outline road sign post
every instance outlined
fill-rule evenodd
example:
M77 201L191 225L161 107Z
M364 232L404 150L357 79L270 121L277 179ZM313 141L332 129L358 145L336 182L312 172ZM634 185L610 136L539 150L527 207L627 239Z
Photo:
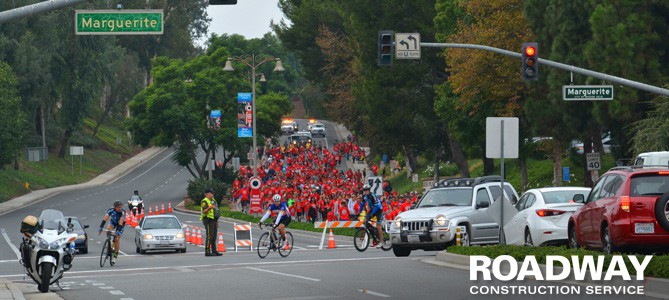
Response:
M563 100L571 101L590 100L613 100L614 91L613 86L609 85L590 86L586 85L564 85L562 91L563 89Z

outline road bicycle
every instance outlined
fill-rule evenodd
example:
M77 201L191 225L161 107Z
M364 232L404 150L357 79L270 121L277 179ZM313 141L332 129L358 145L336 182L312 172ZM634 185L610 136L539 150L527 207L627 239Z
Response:
M103 267L107 260L109 260L110 267L115 265L116 258L114 258L114 250L112 246L113 241L115 236L117 235L116 230L111 230L106 229L102 230L105 231L107 236L102 248L100 258L100 267Z
M258 241L257 248L258 254L260 258L264 258L268 255L270 251L278 251L282 257L287 257L292 251L294 245L293 242L293 235L289 231L285 231L286 241L283 240L276 230L276 228L273 223L265 223L264 226L267 231L261 235Z
M370 238L377 243L379 242L378 233L377 228L368 220L364 221L364 226L357 229L354 235L354 245L356 249L360 252L364 252L369 246ZM383 231L384 235L383 237L383 241L381 245L381 249L385 251L392 249L392 244L388 237L385 226L382 226Z

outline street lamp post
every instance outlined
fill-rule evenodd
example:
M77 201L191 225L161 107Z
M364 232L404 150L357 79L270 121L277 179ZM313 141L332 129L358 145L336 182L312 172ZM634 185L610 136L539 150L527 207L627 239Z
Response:
M229 57L222 71L234 71L232 65L232 61L238 61L245 64L251 68L252 96L252 127L253 149L253 172L254 176L257 176L257 169L258 165L257 156L257 139L256 116L256 68L265 63L271 61L277 62L273 71L280 72L285 70L282 66L280 59L272 56L264 56L253 54L248 55L236 56ZM264 75L261 79L263 82Z

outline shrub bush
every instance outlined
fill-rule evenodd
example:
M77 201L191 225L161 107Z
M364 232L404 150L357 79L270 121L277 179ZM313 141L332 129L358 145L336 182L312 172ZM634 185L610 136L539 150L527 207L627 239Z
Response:
M194 203L199 206L201 202L204 197L204 190L208 188L213 189L214 193L214 197L218 202L220 207L223 198L226 194L227 190L226 184L221 181L217 180L208 180L205 178L196 178L198 179L188 180L187 194Z

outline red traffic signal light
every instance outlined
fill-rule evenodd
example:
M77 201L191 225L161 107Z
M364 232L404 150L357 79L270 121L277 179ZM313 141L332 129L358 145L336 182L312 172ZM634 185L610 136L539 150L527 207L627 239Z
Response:
M522 43L522 64L521 75L524 80L538 80L538 43Z

